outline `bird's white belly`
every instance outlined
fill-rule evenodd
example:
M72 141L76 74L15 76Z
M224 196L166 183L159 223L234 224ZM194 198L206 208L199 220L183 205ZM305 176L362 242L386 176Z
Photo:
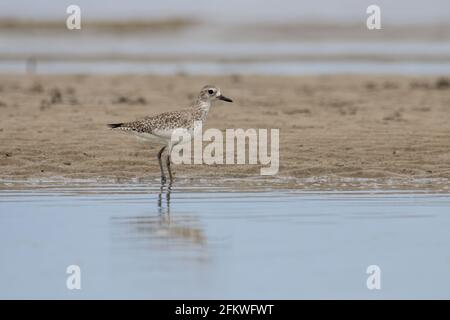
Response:
M153 133L134 133L138 139L143 141L167 145L171 142L172 137L176 130L176 135L174 135L174 144L185 143L190 142L193 137L193 130L182 128L184 129L170 130L154 130ZM182 136L182 139L178 138Z
M135 135L139 141L140 140L146 142L156 143L159 144L166 145L170 142L170 138L168 139L166 139L162 137L147 133L135 133Z

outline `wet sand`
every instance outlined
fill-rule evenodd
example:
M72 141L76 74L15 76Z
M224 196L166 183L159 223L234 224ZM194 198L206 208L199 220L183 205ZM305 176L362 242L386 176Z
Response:
M415 180L422 179L450 179L450 85L447 79L434 77L328 76L288 77L236 76L207 77L197 76L87 76L83 75L61 76L0 75L0 180L53 179L58 178L127 181L145 181L159 178L159 170L156 158L158 148L138 141L133 136L111 131L104 124L132 120L157 113L186 107L205 83L213 83L221 87L224 94L233 98L235 104L218 103L211 110L206 128L280 128L280 168L278 177L306 179L321 177L336 179L354 178ZM175 177L214 180L236 178L259 178L259 165L174 165ZM276 180L267 178L268 187Z

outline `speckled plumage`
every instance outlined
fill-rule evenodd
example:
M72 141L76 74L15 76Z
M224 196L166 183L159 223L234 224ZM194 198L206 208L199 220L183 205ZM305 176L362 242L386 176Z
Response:
M214 88L214 86L206 85L202 90L197 98L190 108L176 111L168 112L146 117L140 120L125 123L111 124L109 125L112 129L132 132L137 133L155 134L159 136L158 132L163 131L168 132L179 128L188 129L193 129L195 121L205 121L207 117L211 104L210 100L207 93L208 88Z
M134 131L138 133L145 133L152 134L158 130L171 131L178 128L193 129L195 121L205 121L207 116L208 111L200 107L196 107L194 108L162 113L152 116L145 117L144 119L126 123L123 123L113 129L128 131Z

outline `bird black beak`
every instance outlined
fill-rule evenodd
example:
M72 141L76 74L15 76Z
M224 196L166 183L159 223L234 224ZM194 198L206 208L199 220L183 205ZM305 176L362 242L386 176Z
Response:
M217 97L220 101L221 100L228 102L233 102L233 100L222 95L221 95Z

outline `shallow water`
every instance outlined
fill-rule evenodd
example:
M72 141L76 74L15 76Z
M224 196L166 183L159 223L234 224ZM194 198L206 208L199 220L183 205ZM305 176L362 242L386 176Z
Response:
M438 62L424 62L420 63L398 62L387 63L379 62L347 62L339 61L317 62L299 62L229 63L205 62L161 63L152 63L121 61L84 62L40 62L37 67L38 73L47 74L107 74L137 74L170 75L182 74L191 75L233 75L237 74L258 75L297 75L354 74L395 75L446 75L450 73L450 64ZM0 61L0 73L24 73L27 64L23 61L5 62Z
M220 75L239 74L262 75L303 75L348 73L355 74L444 75L450 73L448 58L450 51L450 44L438 42L396 42L338 41L316 42L269 40L256 42L226 41L210 40L199 43L193 40L190 34L173 39L169 36L159 38L150 37L144 41L141 35L122 38L91 35L75 37L70 41L77 45L67 46L67 34L20 35L0 31L0 55L8 55L9 59L0 59L0 73L24 73L31 68L35 73L52 74L82 73L87 74L145 74L168 75L180 74L193 75ZM34 57L33 67L29 65L28 57ZM352 55L360 56L358 60L352 59Z
M14 189L0 191L0 298L271 298L450 298L450 254L448 248L450 244L450 195L414 191L370 192L242 191L234 192L225 188L208 187L202 188L175 187L171 190L129 185L112 185L104 187L73 187ZM70 265L80 265L82 290L66 289L66 268ZM370 264L381 267L381 290L368 290L366 269Z

